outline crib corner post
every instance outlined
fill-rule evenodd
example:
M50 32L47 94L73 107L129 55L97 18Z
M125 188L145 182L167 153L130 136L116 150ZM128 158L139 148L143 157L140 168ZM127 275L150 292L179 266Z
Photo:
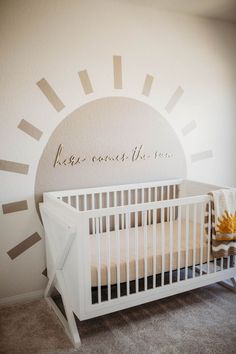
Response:
M78 281L79 285L78 289L79 293L79 311L81 318L86 317L86 313L88 306L90 306L92 302L91 291L91 276L90 272L91 268L90 261L89 226L89 215L87 211L86 213L78 215L78 221L76 231L76 245L78 252Z

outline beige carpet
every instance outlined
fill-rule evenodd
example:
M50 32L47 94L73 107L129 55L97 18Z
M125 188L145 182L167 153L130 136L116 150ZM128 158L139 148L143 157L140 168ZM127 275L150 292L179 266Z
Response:
M105 354L146 353L205 354L236 354L236 294L218 285L213 285L207 287L164 299L137 307L83 322L78 324L82 340L82 345L80 351L74 351L64 332L53 313L48 308L44 300L40 300L29 303L5 307L0 309L0 353L8 354L71 353L98 353Z

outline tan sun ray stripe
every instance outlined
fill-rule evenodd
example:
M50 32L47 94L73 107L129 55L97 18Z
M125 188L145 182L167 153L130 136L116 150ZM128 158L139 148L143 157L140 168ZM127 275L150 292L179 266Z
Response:
M121 56L113 56L113 62L114 80L114 88L117 89L122 89L122 60Z
M28 209L28 205L27 200L21 200L23 201L14 202L2 205L3 214L13 213L16 212L26 210Z
M65 106L51 86L49 84L46 79L42 78L41 80L37 82L37 85L45 96L55 109L56 111L60 112Z
M0 160L0 170L5 171L22 174L28 174L29 166L30 165L15 162L13 161L4 160Z
M93 90L90 79L89 78L87 70L83 70L78 73L79 75L79 79L80 77L81 84L83 88L84 92L86 95L92 93L93 91Z
M183 128L182 129L182 134L185 136L195 129L197 127L196 122L197 121L192 120L194 121L192 121L189 123Z
M14 259L27 250L31 247L36 243L41 240L41 238L37 232L36 232L30 236L13 248L7 252L7 253L12 260Z
M191 155L191 161L194 162L198 162L198 161L210 158L214 157L213 156L213 152L210 150L206 150L208 151L205 151L197 153Z
M179 86L171 97L169 101L166 106L166 111L169 113L171 113L174 108L183 94L184 92L183 88Z
M143 88L142 94L146 96L149 96L151 89L153 83L154 77L148 74L147 73L145 80Z
M42 131L41 131L33 125L27 121L23 119L22 119L18 126L18 128L36 140L40 140L40 139L42 135Z

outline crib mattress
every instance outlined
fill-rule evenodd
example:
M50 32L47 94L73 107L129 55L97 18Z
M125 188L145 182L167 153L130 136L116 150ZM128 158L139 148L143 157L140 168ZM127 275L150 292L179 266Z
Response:
M110 233L110 278L111 284L117 284L117 264L119 264L120 272L120 283L127 281L127 247L126 230L120 230L120 247L118 246L116 235L114 231ZM136 280L136 265L139 279L145 277L145 248L144 227L138 227L138 248L136 243L135 228L129 228L129 280ZM147 260L146 264L147 270L146 272L147 276L153 275L153 253L156 257L156 269L155 273L158 274L162 272L162 250L161 223L156 224L156 239L153 244L153 225L147 225L147 246L146 248ZM180 268L185 267L187 257L187 265L192 267L194 254L193 247L194 246L193 223L189 221L189 229L188 252L186 252L186 223L183 219L181 226ZM107 233L99 234L100 240L100 269L101 285L107 285L108 281L108 242ZM98 254L97 241L95 235L90 235L91 283L93 287L98 286ZM170 253L170 222L164 222L165 232L165 236L163 244L164 250L164 272L169 271L171 266ZM173 221L172 256L172 270L178 269L178 220ZM195 264L200 264L201 244L201 235L200 224L196 224L195 259ZM203 231L202 254L202 262L207 262L207 237ZM118 252L120 248L120 263L117 262ZM136 261L135 250L138 249L138 256ZM154 252L154 246L156 242L156 252Z

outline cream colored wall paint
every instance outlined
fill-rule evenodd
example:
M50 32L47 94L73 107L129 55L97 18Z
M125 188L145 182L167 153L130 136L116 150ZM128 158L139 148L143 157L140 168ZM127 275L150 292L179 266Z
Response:
M34 182L38 162L50 135L63 118L79 106L96 98L119 95L135 98L151 105L170 121L180 138L187 154L205 150L213 150L214 158L198 162L188 166L188 177L212 183L236 186L236 168L234 152L236 151L236 102L235 98L236 88L236 27L230 24L167 13L106 0L34 1L28 0L18 1L7 0L0 3L1 22L0 65L1 69L0 86L0 140L1 144L0 159L10 160L30 164L30 170L27 176L0 171L0 202L5 203L27 199L30 210L6 215L0 211L0 298L44 288L45 280L41 273L44 268L44 242L40 241L27 251L12 261L6 253L10 249L36 231L43 237L43 231L34 207ZM46 78L66 106L61 112L57 113L42 94L36 84L42 77ZM112 55L121 55L123 67L123 91L113 89ZM18 124L24 118L44 132L40 140L36 141L17 128ZM170 97L179 85L184 88L184 95L170 115L164 109ZM78 77L78 71L87 69L94 92L85 96ZM152 74L154 80L149 98L141 94L146 74ZM181 129L192 120L196 120L198 127L183 139Z

